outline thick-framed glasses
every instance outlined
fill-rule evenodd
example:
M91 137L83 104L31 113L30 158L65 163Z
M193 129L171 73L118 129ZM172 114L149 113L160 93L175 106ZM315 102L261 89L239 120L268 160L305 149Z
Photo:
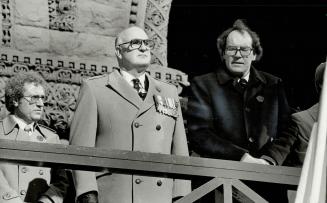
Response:
M42 103L44 103L46 99L45 95L32 95L30 96L26 96L22 97L27 101L30 103L28 104L34 104L40 101L42 101Z
M120 46L125 44L129 44L128 47L128 48L133 49L139 49L142 45L142 44L150 49L153 49L155 45L153 40L147 39L133 39L128 42L122 43L117 46Z
M240 48L236 47L228 46L225 50L225 54L229 56L235 56L237 53L239 51L242 57L248 57L251 53L253 50L253 48L249 47L238 47Z

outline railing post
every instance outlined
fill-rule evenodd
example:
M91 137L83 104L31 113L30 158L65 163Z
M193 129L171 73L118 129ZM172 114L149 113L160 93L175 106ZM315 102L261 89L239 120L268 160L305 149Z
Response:
M223 187L224 191L224 203L231 203L233 202L232 197L232 181L230 179L226 179L225 178Z

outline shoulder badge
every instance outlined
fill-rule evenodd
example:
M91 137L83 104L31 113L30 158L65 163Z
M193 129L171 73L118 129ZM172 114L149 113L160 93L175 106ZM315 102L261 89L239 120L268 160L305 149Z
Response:
M95 76L93 76L85 79L88 80L86 81L97 79L104 77L105 77L110 73L105 73L107 74L103 74Z

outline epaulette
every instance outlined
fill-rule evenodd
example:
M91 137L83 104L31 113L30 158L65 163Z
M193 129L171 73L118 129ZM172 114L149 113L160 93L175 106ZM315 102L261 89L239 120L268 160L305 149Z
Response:
M157 81L160 82L170 85L171 85L175 87L177 86L171 82L169 82L165 80L163 80L150 76L151 77Z
M107 73L100 75L90 77L85 80L92 80L101 78L105 77L112 72L108 72L110 73Z
M38 123L37 125L40 127L45 128L45 129L50 131L56 134L56 131L49 127Z

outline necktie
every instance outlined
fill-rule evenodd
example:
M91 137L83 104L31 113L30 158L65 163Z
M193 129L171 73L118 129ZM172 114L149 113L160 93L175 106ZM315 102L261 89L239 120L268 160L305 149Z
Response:
M241 89L245 90L247 86L247 82L248 83L245 79L241 78L238 83Z
M145 88L144 90L141 86L140 80L136 78L132 80L134 89L136 89L136 92L137 90L139 96L144 100L146 96L146 93Z
M245 79L241 78L238 82L234 81L237 83L234 83L235 85L236 90L241 93L244 93L248 83Z

